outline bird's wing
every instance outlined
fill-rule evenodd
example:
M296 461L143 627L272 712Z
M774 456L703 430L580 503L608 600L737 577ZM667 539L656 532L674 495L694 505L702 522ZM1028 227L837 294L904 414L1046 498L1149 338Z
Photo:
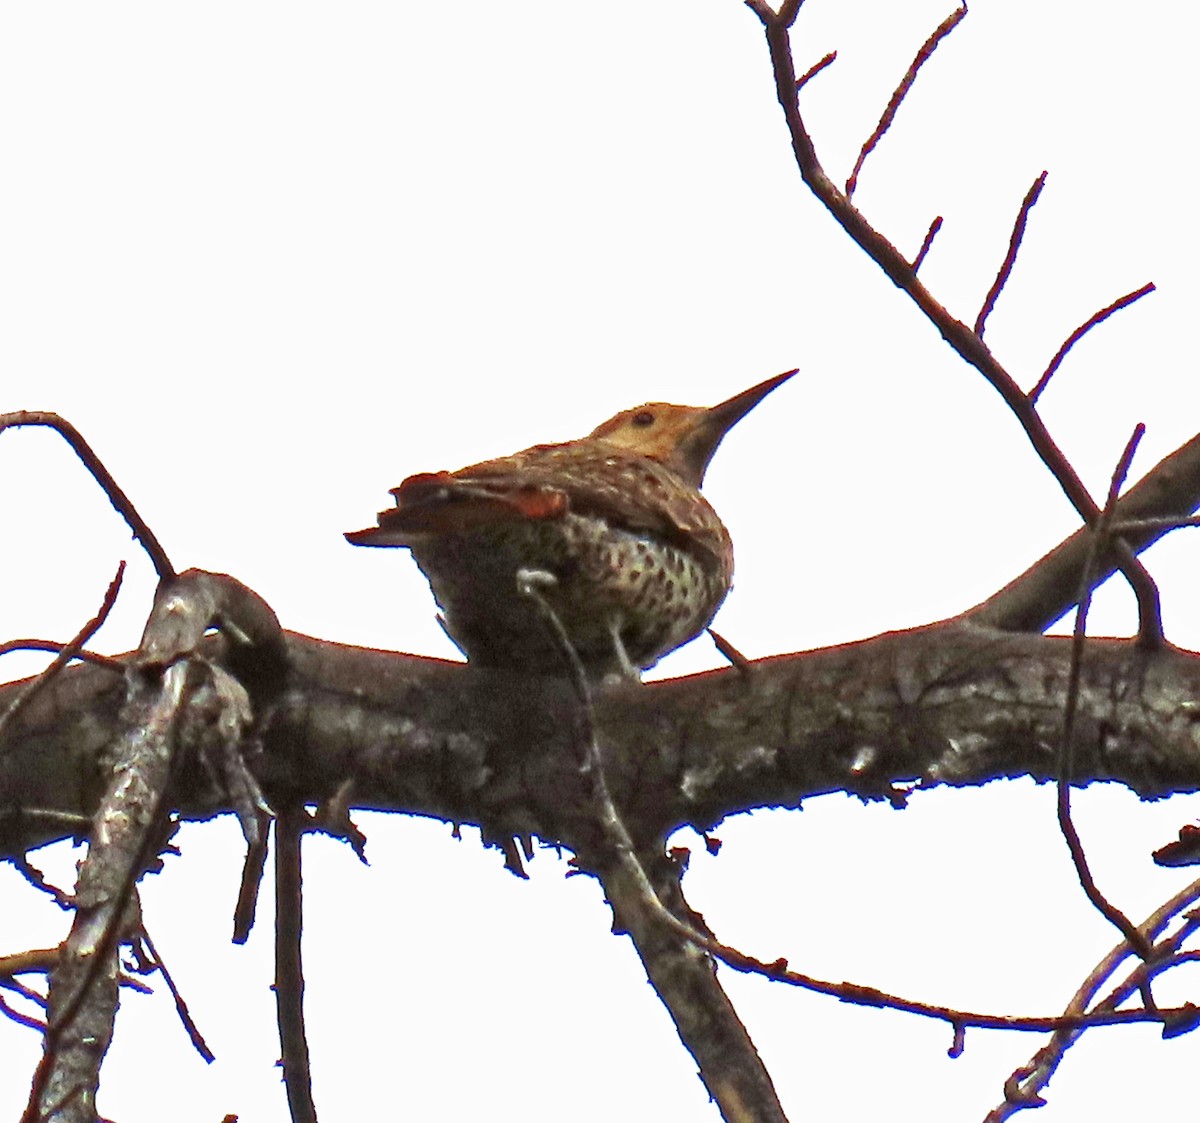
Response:
M396 507L379 513L377 526L346 534L347 539L357 545L384 546L408 546L416 539L431 535L460 532L509 522L560 517L568 508L568 498L559 490L508 479L484 480L464 479L458 474L442 472L411 476L392 492L396 499Z
M379 514L379 526L347 535L351 542L362 545L410 545L414 539L432 534L457 532L513 521L554 519L569 511L602 518L631 532L650 534L691 549L703 549L719 561L727 553L728 534L707 502L663 465L644 456L595 441L537 446L513 455L472 465L453 473L432 473L410 477L393 490L397 507Z

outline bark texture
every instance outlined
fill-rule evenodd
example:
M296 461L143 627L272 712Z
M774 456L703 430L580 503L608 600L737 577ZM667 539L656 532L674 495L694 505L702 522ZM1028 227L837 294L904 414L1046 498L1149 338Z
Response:
M842 646L760 660L748 673L733 668L651 685L624 685L596 694L594 719L610 788L634 838L651 841L684 824L707 830L729 814L757 807L794 806L808 796L840 789L867 798L900 801L913 788L975 784L1024 774L1043 781L1055 777L1070 660L1070 640L999 632L970 623L952 622ZM592 829L576 743L578 701L566 681L477 671L462 665L286 635L287 682L259 700L246 756L268 799L347 800L352 807L413 813L481 825L488 833L531 834L585 849ZM1149 653L1121 640L1090 640L1084 653L1077 715L1074 773L1076 783L1113 779L1148 799L1200 788L1200 657L1172 647ZM0 856L85 831L103 789L107 751L116 736L126 682L106 668L79 666L60 677L13 724L0 751ZM207 771L194 762L180 770L170 802L186 818L204 818L235 809Z

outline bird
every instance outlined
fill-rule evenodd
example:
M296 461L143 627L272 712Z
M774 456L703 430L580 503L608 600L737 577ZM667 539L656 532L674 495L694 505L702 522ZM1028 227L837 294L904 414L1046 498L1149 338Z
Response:
M699 488L722 437L763 399L798 372L791 370L762 382L710 408L650 402L614 415L582 439L534 447L456 470L412 475L391 491L396 506L379 513L376 525L344 535L355 546L407 548L428 580L442 614L443 627L472 665L548 675L569 675L573 658L589 679L633 678L706 629L732 586L733 550L729 533Z

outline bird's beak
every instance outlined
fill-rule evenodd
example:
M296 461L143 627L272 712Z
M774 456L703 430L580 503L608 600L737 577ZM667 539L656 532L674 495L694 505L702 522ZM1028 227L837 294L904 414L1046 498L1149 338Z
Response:
M797 373L796 368L766 380L704 411L684 441L686 448L682 450L686 461L700 469L697 485L702 482L704 473L720 442L733 426L744 417L769 394Z

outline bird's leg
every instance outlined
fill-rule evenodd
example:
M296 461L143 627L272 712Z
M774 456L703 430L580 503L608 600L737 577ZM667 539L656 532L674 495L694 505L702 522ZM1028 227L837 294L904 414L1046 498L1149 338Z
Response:
M516 583L519 594L532 600L540 607L557 639L564 649L564 655L576 665L580 674L585 674L584 668L565 628L544 594L559 584L557 577L551 572L538 568L521 567L516 572ZM625 680L640 681L640 670L631 661L621 636L622 616L615 612L607 621L619 671L604 675L604 682L618 683Z
M634 666L630 659L621 636L622 617L619 613L615 613L608 619L608 624L613 643L614 650L620 667L622 677L636 681L640 681L640 669Z

